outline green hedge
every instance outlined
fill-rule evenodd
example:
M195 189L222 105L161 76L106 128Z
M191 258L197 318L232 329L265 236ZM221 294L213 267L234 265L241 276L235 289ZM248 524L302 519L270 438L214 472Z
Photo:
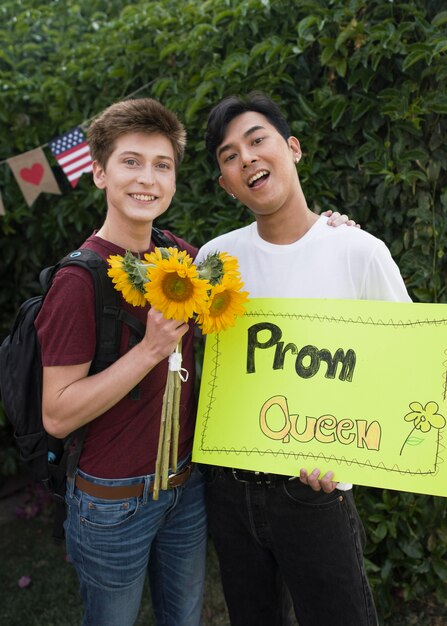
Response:
M344 211L386 242L399 265L414 301L447 302L445 283L447 236L447 150L446 146L447 80L447 14L441 1L331 0L327 2L271 0L152 0L148 1L100 0L77 1L3 0L0 10L0 158L7 158L43 144L74 126L87 121L106 106L134 92L158 98L180 115L187 125L189 138L187 155L181 169L176 198L168 214L158 222L197 244L249 221L251 216L240 206L232 205L216 184L217 174L206 158L203 139L206 117L213 104L224 95L258 89L268 92L285 110L304 151L299 172L310 207L319 212L328 208ZM7 214L0 219L1 243L0 338L4 336L19 302L37 290L38 270L81 242L103 218L105 202L86 175L73 191L58 166L53 169L64 195L43 195L28 209L7 165L0 166L0 186ZM370 537L369 558L376 590L384 612L392 605L393 591L413 599L435 591L441 603L447 600L445 500L359 488L357 494Z

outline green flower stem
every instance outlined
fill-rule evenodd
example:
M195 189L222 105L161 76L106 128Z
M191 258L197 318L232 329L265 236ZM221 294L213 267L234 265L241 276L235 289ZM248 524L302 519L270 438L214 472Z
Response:
M405 440L400 451L400 456L402 453L403 449L407 442L410 437L416 428L416 426L415 425Z
M172 440L171 463L174 472L176 471L178 459L178 450L179 428L179 413L181 390L181 380L178 372L173 372L174 376L174 392L173 401Z
M160 427L159 438L156 462L154 482L153 497L154 500L158 500L158 498L161 480L161 473L162 459L163 445L165 434L166 415L167 403L167 399L166 388L163 400Z
M165 391L166 401L166 417L165 432L162 447L161 472L161 488L165 490L168 488L168 480L170 455L171 439L173 416L174 381L176 373L170 370L168 372L167 382Z

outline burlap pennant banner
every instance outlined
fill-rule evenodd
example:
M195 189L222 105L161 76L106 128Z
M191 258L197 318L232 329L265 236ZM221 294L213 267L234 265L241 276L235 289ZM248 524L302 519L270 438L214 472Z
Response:
M7 162L10 167L28 205L30 207L40 193L45 192L61 196L61 192L43 151L40 147L20 155L7 159Z

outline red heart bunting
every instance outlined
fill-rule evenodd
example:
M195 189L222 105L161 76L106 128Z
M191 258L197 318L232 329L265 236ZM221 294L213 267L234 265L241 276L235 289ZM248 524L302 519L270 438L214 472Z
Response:
M35 163L32 167L28 168L22 168L20 171L20 177L25 181L31 184L35 185L39 185L40 181L41 181L44 174L44 167L39 163Z

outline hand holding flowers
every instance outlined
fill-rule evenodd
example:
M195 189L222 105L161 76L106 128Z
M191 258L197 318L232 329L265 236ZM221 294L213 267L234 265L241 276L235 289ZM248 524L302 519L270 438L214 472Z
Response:
M145 255L142 260L128 251L124 256L116 255L109 257L109 274L117 290L121 292L126 301L134 306L145 306L147 301L166 318L186 322L193 318L205 334L219 332L234 325L236 316L244 315L244 305L248 298L247 292L241 291L243 285L240 275L237 260L226 253L212 253L197 266L187 252L171 248L155 248L154 252ZM180 343L169 359L168 377L163 402L153 498L158 499L159 489L167 489L169 466L176 470L179 427L179 408L181 388L181 381L187 379L188 373L181 366Z

